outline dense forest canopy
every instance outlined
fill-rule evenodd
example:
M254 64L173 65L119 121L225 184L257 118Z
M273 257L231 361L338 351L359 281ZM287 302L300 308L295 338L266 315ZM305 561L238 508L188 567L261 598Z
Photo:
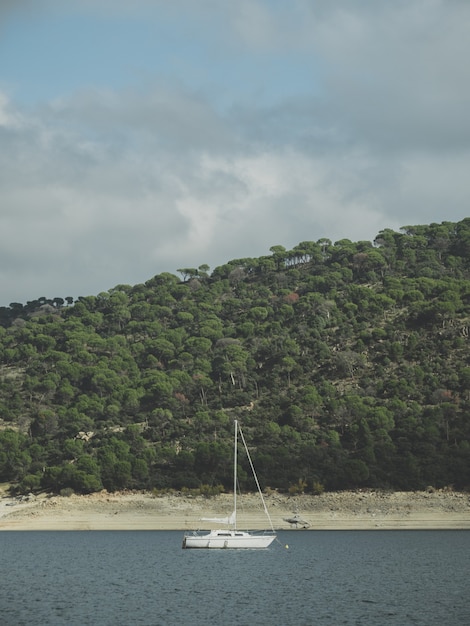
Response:
M178 276L163 272L140 285L120 285L93 297L41 299L0 308L0 481L10 482L17 493L41 490L84 493L105 489L193 489L208 493L231 487L231 443L233 419L239 418L252 448L261 485L294 493L356 488L419 489L431 486L464 489L470 487L470 217L458 222L403 227L400 232L382 230L373 242L324 239L299 243L292 251L276 244L265 257L236 259L211 271L208 266L178 269ZM247 489L247 467L240 467L241 489Z

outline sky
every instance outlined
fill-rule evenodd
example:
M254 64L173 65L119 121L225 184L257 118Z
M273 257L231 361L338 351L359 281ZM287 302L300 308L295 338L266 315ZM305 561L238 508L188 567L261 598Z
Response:
M469 216L470 178L470 2L463 0L191 0L1 0L0 5L0 306L45 298L96 295L122 284L137 285L160 273L207 264L212 269L234 259L267 255L273 245L290 249L304 241L373 240L382 229L459 220Z

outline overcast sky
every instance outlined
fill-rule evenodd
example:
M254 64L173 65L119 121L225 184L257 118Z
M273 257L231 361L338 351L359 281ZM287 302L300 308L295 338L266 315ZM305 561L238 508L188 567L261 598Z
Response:
M381 229L462 219L470 214L470 2L464 0L79 0L2 0L0 4L0 306L36 299L97 294L120 284L137 285L162 272L208 264L212 269L232 259L265 255L274 244L291 248L303 241L351 239L372 241Z

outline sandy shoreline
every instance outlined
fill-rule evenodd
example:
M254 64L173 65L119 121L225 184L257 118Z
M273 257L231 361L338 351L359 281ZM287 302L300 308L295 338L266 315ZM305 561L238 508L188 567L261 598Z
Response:
M113 494L101 492L97 494L65 497L41 495L22 500L4 497L0 498L0 530L192 530L218 526L199 520L203 517L222 516L231 513L232 495L224 494L211 498L172 494L157 496L143 492ZM296 513L309 524L310 530L387 529L470 529L470 494L445 490L432 492L388 492L370 491L327 493L317 496L302 495L293 497L272 493L266 496L266 503L275 529L288 529L292 526L284 520ZM261 529L266 527L266 519L257 495L244 495L239 497L239 528Z

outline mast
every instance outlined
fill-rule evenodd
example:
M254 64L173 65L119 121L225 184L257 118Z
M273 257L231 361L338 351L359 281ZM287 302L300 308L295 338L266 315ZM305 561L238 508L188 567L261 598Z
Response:
M237 521L236 517L237 513L237 440L238 422L235 418L234 423L234 483L233 487L234 499L234 529L236 529Z

